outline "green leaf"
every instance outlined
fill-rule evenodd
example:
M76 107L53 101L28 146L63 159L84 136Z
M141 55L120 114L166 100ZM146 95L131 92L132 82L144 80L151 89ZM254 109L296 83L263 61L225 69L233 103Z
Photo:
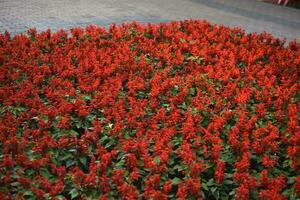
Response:
M282 194L288 197L288 199L294 199L292 200L296 199L295 200L297 199L297 194L294 189L295 188L290 188L285 190L284 190Z
M65 151L65 155L61 157L61 159L59 160L65 161L73 158L73 157L72 153L66 153Z
M65 197L62 195L58 195L55 197L59 200L63 200Z
M40 175L48 179L52 176L51 175L47 168L41 168L40 171Z
M145 91L139 90L141 91L137 91L136 96L139 98L147 98L148 94L146 91Z
M144 57L144 58L149 64L151 61L151 56L148 54L147 53Z
M92 122L96 117L96 115L92 114L90 114L86 117L88 121Z
M224 180L223 183L227 185L232 185L234 182L230 180Z
M284 161L283 164L283 168L288 168L291 164L292 163L291 160L288 159Z
M217 189L217 187L213 187L209 189L213 192L211 193L215 193L215 192Z
M178 105L178 109L179 108L183 110L186 110L187 106L186 102L182 102L184 103L180 105Z
M201 186L202 186L204 190L209 191L209 190L206 183L202 183Z
M194 97L195 95L196 97L196 89L197 88L194 87L190 88L188 94Z
M129 28L128 31L128 33L132 36L136 36L136 30L133 28Z
M213 178L211 179L207 182L207 186L210 186L208 187L215 185L214 180Z
M103 144L105 140L109 139L110 138L106 135L104 135L104 137L103 135L99 141L102 145Z
M177 185L181 180L178 178L176 177L172 179L172 183L173 185Z
M69 168L75 164L75 161L71 159L70 159L66 161L66 168Z
M177 169L179 172L185 170L185 167L182 165L176 165L175 164L174 169Z
M88 101L92 99L92 96L89 94L86 94L81 97L83 99L81 100Z
M179 87L180 86L176 85L174 87L170 89L170 93L172 97L176 95L176 93L177 95L179 91Z
M76 198L79 194L77 189L76 188L72 189L69 193L71 195L71 199L72 199Z
M245 68L246 66L247 65L243 62L240 62L236 65L240 68Z
M126 156L126 154L122 152L119 152L118 157L117 155L117 160L121 160L125 158Z
M11 186L15 187L20 185L20 183L18 182L14 182L10 184Z
M80 163L84 165L85 166L87 166L87 158L85 157L80 157L79 159Z
M118 162L115 166L117 168L123 168L121 167L125 166L125 160L122 160Z
M294 176L292 177L288 177L287 180L287 184L294 184L295 180L296 177Z
M152 39L153 37L153 35L149 33L145 32L144 31L144 36L149 39Z
M202 111L201 113L203 117L202 121L201 122L202 127L207 127L210 122L210 114L206 111Z
M108 126L110 128L112 128L114 124L113 123L109 123Z
M31 169L26 169L25 172L25 176L33 178L35 173L35 170Z
M234 196L235 195L235 191L234 190L230 192L229 195L230 196Z
M187 60L191 60L197 62L199 64L201 64L204 59L204 58L197 56L191 56L187 58Z
M154 156L154 161L158 166L160 163L160 159L157 155L155 158Z
M110 147L114 144L114 140L110 140L105 146L106 149Z
M78 132L74 130L70 130L69 134L70 136L73 135L76 137L80 136L79 135L79 133Z
M217 191L217 188L214 188L214 191L212 193L215 198L215 199L219 199L219 195L220 196L218 189Z
M134 57L135 61L140 61L140 56L136 56Z
M32 191L30 190L26 191L23 193L23 196L29 198L29 197L33 197L34 195Z

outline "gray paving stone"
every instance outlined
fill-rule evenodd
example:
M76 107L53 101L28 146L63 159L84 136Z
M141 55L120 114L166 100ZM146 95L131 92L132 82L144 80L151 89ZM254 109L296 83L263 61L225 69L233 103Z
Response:
M205 19L212 23L221 24L232 27L240 27L248 32L270 32L275 36L281 38L286 38L289 40L296 39L300 42L300 10L264 3L257 0L150 0L53 0L0 0L0 32L8 31L14 34L26 32L28 28L36 27L39 32L50 28L54 31L62 28L67 29L76 26L84 27L89 24L96 24L102 26L107 27L112 23L118 23L129 22L133 20L143 23L152 22L152 23L167 22L172 20L197 19Z

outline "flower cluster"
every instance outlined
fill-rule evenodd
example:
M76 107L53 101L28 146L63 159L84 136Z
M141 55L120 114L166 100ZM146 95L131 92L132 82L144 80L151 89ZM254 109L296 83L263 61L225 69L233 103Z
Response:
M49 30L39 33L32 29L26 34L20 34L13 37L6 33L0 35L0 199L128 199L279 199L295 199L300 197L300 169L299 86L300 44L295 41L288 44L267 34L246 33L242 30L213 25L204 21L186 20L187 21L143 25L135 22L128 24L112 25L107 29L95 26L72 29L68 32L63 30L53 33Z

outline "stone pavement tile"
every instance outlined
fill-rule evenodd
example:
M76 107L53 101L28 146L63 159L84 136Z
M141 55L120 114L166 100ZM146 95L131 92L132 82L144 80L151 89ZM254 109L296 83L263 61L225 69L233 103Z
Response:
M248 32L261 32L266 31L271 33L276 37L292 39L297 38L300 42L300 10L259 2L256 0L153 0L149 1L145 0L55 0L48 1L40 0L0 0L0 32L7 30L14 34L21 32L26 32L27 28L35 27L40 31L50 28L54 31L63 28L68 29L75 26L84 27L89 24L96 24L107 27L112 23L118 23L129 22L135 20L144 23L150 22L154 23L165 22L173 20L196 19L205 19L212 23L221 24L232 27L240 27Z

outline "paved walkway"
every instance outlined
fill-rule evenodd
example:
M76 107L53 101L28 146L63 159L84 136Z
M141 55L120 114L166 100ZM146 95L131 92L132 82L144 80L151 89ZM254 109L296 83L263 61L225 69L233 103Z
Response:
M192 18L197 19L205 19L212 23L221 24L233 27L241 27L248 32L261 32L266 31L272 33L275 37L286 38L289 40L296 39L300 42L300 10L261 2L257 0L0 0L0 32L7 30L14 34L26 31L28 28L35 27L40 31L50 28L55 31L61 28L68 29L75 26L79 26L83 27L89 24L96 24L107 27L110 23L121 23L127 21L137 20L143 23L150 22L155 23Z

